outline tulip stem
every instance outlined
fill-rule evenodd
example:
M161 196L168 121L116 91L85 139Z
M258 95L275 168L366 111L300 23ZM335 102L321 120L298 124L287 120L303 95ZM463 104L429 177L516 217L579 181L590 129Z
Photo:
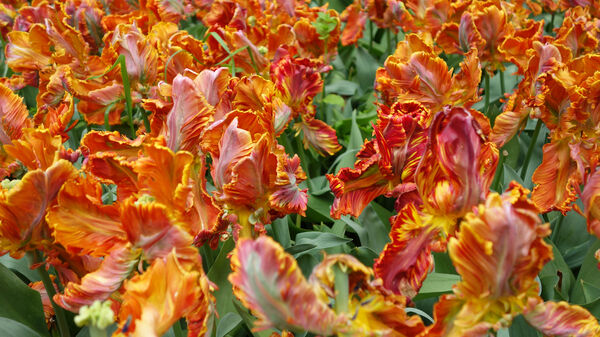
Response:
M173 330L175 337L184 337L184 333L182 328L181 326L181 322L182 321L178 320L173 324Z
M334 275L335 297L335 309L337 313L348 312L348 304L349 284L348 275L344 272L339 264L335 264L333 267Z
M373 23L370 19L369 21L369 32L370 36L369 47L369 53L372 54L373 54L373 41L374 37L373 28Z
M525 159L520 175L522 180L524 180L526 176L528 167L532 156L535 145L536 142L539 135L542 123L542 119L538 119L537 123L535 127L534 132L531 139Z
M390 28L386 30L387 42L387 54L388 56L392 54L392 43L391 28Z
M45 269L45 265L44 263L39 267L37 269L39 274L41 278L50 301L54 310L57 321L58 329L61 337L69 337L70 333L66 317L63 309L56 304L53 298L56 294L56 292L47 270ZM34 263L38 263L43 262L38 251L34 249L33 253L34 259Z
M484 91L485 97L484 114L488 115L487 114L489 109L490 99L490 80L488 72L484 70Z
M505 150L500 149L499 154L499 158L500 156L496 170L495 176L492 183L491 188L496 191L500 193L503 192L499 190L500 181L503 174L503 165L505 160L504 151Z
M553 243L554 242L556 237L557 237L564 219L564 217L561 213L559 221L556 224L552 230L552 231L550 239Z
M499 73L500 78L500 82L501 90L502 91L501 96L503 97L506 92L505 86L505 82L504 73L505 72L501 71Z

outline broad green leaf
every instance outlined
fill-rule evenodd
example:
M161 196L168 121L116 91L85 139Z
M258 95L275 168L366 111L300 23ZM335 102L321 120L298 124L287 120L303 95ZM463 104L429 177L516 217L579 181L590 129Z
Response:
M575 211L569 211L558 228L557 225L562 217L558 211L558 216L551 220L553 230L552 239L557 248L561 251L565 261L570 269L580 267L590 246L595 242L595 237L587 231L586 219ZM583 207L579 199L577 205Z
M530 184L529 182L525 183L523 181L520 177L519 175L511 166L504 163L503 166L503 186L502 190L505 190L509 185L511 181L515 181L527 188L531 188Z
M208 279L218 286L218 290L214 291L214 295L216 300L217 312L223 317L226 313L235 311L233 304L234 295L233 294L231 284L228 280L228 277L231 271L228 255L235 246L233 239L230 239L223 244L215 262L207 274Z
M553 254L554 258L544 266L539 275L540 281L542 285L542 297L546 300L568 300L572 288L575 282L575 278L569 267L565 262L559 250L549 239L548 241L552 246Z
M506 151L507 155L504 163L509 166L516 170L518 167L520 153L520 147L518 137L515 136L504 145L501 151Z
M0 317L0 336L29 337L39 337L43 336L29 327L17 321L9 319L4 317Z
M346 150L346 152L339 157L338 156L339 160L335 166L334 172L338 172L341 168L346 167L354 168L354 164L356 160L355 156L358 151L363 145L363 138L360 130L357 123L356 118L356 109L352 113L350 136Z
M283 248L287 248L291 246L291 239L289 229L289 224L288 220L289 216L286 215L285 217L276 219L271 224L274 239L281 244Z
M509 329L508 329L511 337L540 337L543 335L534 328L526 321L522 315L518 315L518 316L514 318L512 323Z
M229 312L222 317L221 318L216 330L216 337L223 337L227 334L234 330L242 321L242 317L236 313L232 312Z
M0 318L4 318L8 320L15 321L22 324L42 337L49 336L45 321L40 294L36 291L28 287L23 281L4 266L0 264L0 304ZM2 334L0 332L0 336L18 336L20 335Z
M307 181L307 185L309 190L310 195L322 195L326 193L330 192L330 187L329 182L324 174L310 179Z
M256 321L256 318L250 314L250 312L236 299L232 302L235 309L239 314L247 328L251 331L252 336L257 337L270 337L270 336L274 330L268 329L270 330L254 331L251 330L254 328L254 321Z
M314 247L307 250L302 251L293 255L297 258L302 255L311 253L318 252L325 249L339 246L351 241L351 239L343 238L331 233L329 233L310 231L312 232L308 232L300 233L296 236L296 245L313 245Z
M329 104L333 105L337 105L341 107L344 107L345 105L345 99L340 96L336 94L330 94L332 93L328 94L323 98L323 102Z
M365 48L359 46L356 50L356 65L357 77L359 82L360 88L364 90L368 90L374 87L375 73L379 66L379 64L376 59L373 58Z
M352 96L355 94L359 87L357 83L345 80L336 80L331 83L325 86L326 92L336 94L343 96Z
M451 274L458 275L454 266L447 252L433 252L435 267L435 272L440 273L447 274Z
M461 280L460 276L453 274L445 274L433 272L427 276L419 292L414 299L418 300L430 297L435 297L443 294L452 292L453 285L457 283Z
M360 246L362 247L357 247L353 248L350 252L350 254L357 258L360 262L369 267L372 267L374 263L374 260L378 258L379 256L376 252L369 248L364 246Z
M332 198L328 195L323 195L319 196L315 195L310 195L308 199L306 217L310 221L315 223L324 222L331 222L332 220L330 216L330 209L332 202Z
M370 203L363 211L358 218L358 222L365 225L366 230L368 234L368 239L366 243L361 243L376 252L380 254L384 247L390 240L389 236L390 228L389 221L382 221L374 209L373 203Z
M600 298L600 271L598 268L598 262L595 258L594 254L600 247L600 240L596 240L593 245L589 249L586 255L571 294L571 302L580 305L592 303Z
M38 273L34 270L30 270L30 263L27 257L24 257L18 260L13 258L7 254L0 257L0 263L12 271L19 274L30 282L33 282L41 280Z

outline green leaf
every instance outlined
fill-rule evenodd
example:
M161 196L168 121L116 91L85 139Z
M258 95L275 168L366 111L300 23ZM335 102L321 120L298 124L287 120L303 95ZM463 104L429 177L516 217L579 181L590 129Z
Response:
M351 239L340 237L332 233L316 232L312 231L310 232L300 233L296 235L296 245L313 245L314 247L300 252L292 255L297 258L302 255L312 253L319 252L322 250L339 246L351 241Z
M513 137L503 146L502 151L506 151L507 155L504 163L516 170L519 162L520 148L518 137Z
M563 300L568 301L571 290L575 282L575 278L569 267L565 262L559 250L553 243L548 240L552 247L554 258L544 266L539 275L540 281L542 285L542 297L546 300Z
M461 280L460 275L450 274L445 274L433 272L427 276L419 292L415 297L414 300L418 300L430 297L435 297L443 294L452 292L452 287Z
M355 248L351 250L350 254L357 258L360 262L369 267L372 267L374 263L374 260L378 258L380 256L376 252L369 248L364 246L360 246L362 247L355 247Z
M504 175L503 180L503 189L501 190L507 189L511 181L515 181L527 188L531 188L531 183L527 182L528 183L524 183L517 172L510 166L505 163L503 165L503 170Z
M336 94L343 96L353 96L357 91L359 87L357 83L345 80L338 79L327 85L325 87L326 92Z
M234 330L242 321L242 317L236 313L229 312L221 318L216 330L216 337L223 337L227 334Z
M233 239L230 239L223 244L215 262L207 274L208 279L218 286L218 290L214 291L214 295L216 300L217 312L223 317L226 313L235 311L235 307L233 305L233 300L234 298L231 284L228 280L228 276L231 271L228 255L233 249L235 245Z
M325 12L318 12L318 16L316 21L311 24L316 28L316 29L320 39L324 40L328 38L330 33L336 28L338 22L335 18L330 16Z
M379 254L390 240L389 236L390 228L389 221L382 221L375 210L373 204L375 203L370 203L363 211L358 218L359 223L366 224L365 228L366 228L368 238L366 243L362 244L371 249Z
M336 94L330 94L332 93L328 94L323 98L323 102L329 104L333 105L337 105L341 107L344 107L345 105L345 99L340 96Z
M254 328L254 321L256 321L256 318L250 314L250 312L236 299L232 302L235 309L239 314L247 327L251 332L253 336L258 337L270 337L270 336L274 330L270 329L256 332L251 330Z
M434 259L435 265L435 272L440 273L449 274L453 274L458 275L450 257L447 252L433 252Z
M319 196L315 195L310 195L308 199L306 217L310 221L315 223L324 222L332 222L330 215L330 209L332 202L332 198L328 195L323 195Z
M289 228L288 215L284 216L286 217L275 219L271 225L273 233L273 237L276 241L280 243L283 248L287 248L291 246L291 240Z
M370 55L366 49L362 47L358 47L356 50L356 64L357 76L361 89L368 90L374 87L375 75L376 71L379 67L379 63Z
M587 225L585 217L574 211L570 211L564 218L560 227L556 229L562 215L556 216L551 222L556 233L553 233L552 240L563 256L566 263L571 269L580 267L590 246L595 242L595 237L587 231ZM577 201L578 206L583 208L580 200Z
M9 319L4 317L0 317L0 336L36 337L41 337L42 335L23 324L17 321Z
M598 268L598 262L595 258L594 254L600 247L600 240L596 240L593 245L589 249L585 257L571 294L571 302L573 303L582 305L592 303L600 298L600 271Z
M534 328L526 321L522 315L518 315L518 316L514 318L512 323L509 329L509 333L511 337L540 337L543 335Z
M0 318L4 318L8 321L14 321L19 323L34 331L37 336L49 336L45 320L40 294L36 291L30 288L25 284L5 266L0 265L0 304ZM21 336L18 334L4 334L0 333L0 336ZM14 329L21 329L17 327Z
M324 174L323 176L318 176L310 179L307 181L307 185L309 189L309 193L312 195L322 195L326 193L330 192L330 187L329 182Z
M33 282L41 280L38 273L34 270L29 269L30 263L26 257L17 260L13 258L7 254L0 257L0 263L15 273L22 278L26 278L28 282Z
M356 160L355 156L358 151L363 145L363 138L360 130L357 123L356 118L356 109L352 113L350 137L347 147L346 152L339 157L337 162L334 166L334 171L337 172L344 167L349 167L353 168Z

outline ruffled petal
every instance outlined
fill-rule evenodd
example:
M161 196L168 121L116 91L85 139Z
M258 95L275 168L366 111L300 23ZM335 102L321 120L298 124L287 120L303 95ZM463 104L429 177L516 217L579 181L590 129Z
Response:
M122 227L119 208L118 204L102 205L102 189L100 183L89 176L70 181L65 184L58 196L58 204L49 211L46 218L49 225L53 230L53 235L56 241L65 247L67 251L73 254L87 254L100 257L110 253L114 249L124 245L127 241L127 235Z
M335 130L330 126L324 122L314 118L303 120L303 121L294 125L294 128L297 132L302 131L303 135L303 143L305 148L309 148L309 145L321 155L325 156L334 154L342 148L338 142Z
M436 232L421 215L413 204L407 204L394 219L390 233L391 242L386 245L379 258L375 261L374 268L376 276L383 280L383 286L397 294L401 294L410 298L416 295L428 274L433 268L433 257L431 253L431 249L435 239Z
M531 299L527 310L524 314L525 319L534 327L540 331L545 335L559 337L591 337L600 335L600 326L597 319L582 307L564 302L543 302L535 299Z
M72 282L68 283L64 290L63 294L55 294L54 301L65 309L74 312L78 312L81 307L85 305L90 305L95 301L103 301L107 299L116 291L120 288L122 283L130 274L138 263L140 251L132 249L128 244L114 249L110 254L105 257L100 266L96 271L86 274L81 280L79 284Z
M325 303L320 300L316 289L307 282L293 257L286 253L281 246L267 236L261 236L255 240L245 239L239 240L231 258L232 273L229 277L235 296L259 318L255 323L255 328L260 330L270 328L276 328L288 330L307 330L320 335L332 335L339 329L341 321L331 309Z
M191 262L180 260L175 252L171 252L164 258L156 259L146 271L125 282L124 287L123 301L119 314L121 331L137 337L156 337L161 336L180 318L195 314L194 318L199 322L198 311L198 306L208 306L204 299L209 295L203 292L206 287L205 275L202 271L200 259L198 255ZM203 332L198 327L194 325L194 331Z
M56 196L61 188L68 180L76 175L76 169L67 160L59 160L45 171L37 170L27 172L17 184L8 191L4 190L0 199L0 235L4 244L10 243L8 247L2 246L2 250L7 249L13 254L27 245L36 245L41 243L44 220L47 210L54 204Z
M576 164L571 158L569 145L564 141L548 143L543 146L543 156L542 163L535 171L532 177L532 181L537 185L534 189L532 195L532 199L540 211L544 213L553 210L560 210L563 214L572 208L571 204L576 198L576 188L580 184L582 177L580 177L576 168Z

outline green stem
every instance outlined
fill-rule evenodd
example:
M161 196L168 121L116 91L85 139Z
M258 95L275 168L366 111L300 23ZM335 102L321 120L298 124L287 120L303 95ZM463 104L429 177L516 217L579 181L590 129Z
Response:
M487 114L488 112L490 101L490 80L488 72L484 69L484 91L485 97L484 114Z
M128 123L130 130L130 138L133 139L135 138L135 130L133 124L133 107L131 95L131 89L124 55L120 55L119 58L121 67L120 67L123 84L124 94L125 92L126 106L126 110L128 118Z
M335 309L336 313L348 312L348 304L349 284L348 275L341 269L339 264L335 264L333 267L334 276L335 296Z
M89 328L90 337L106 337L107 335L106 329L99 329L98 327L90 325L88 328Z
M369 46L369 50L370 54L373 54L373 42L374 36L373 23L370 19L369 22L369 29L370 37Z
M561 213L559 221L557 223L554 227L552 231L551 236L550 238L552 242L554 242L556 237L557 237L564 219L564 217Z
M392 44L391 29L387 29L386 33L387 37L387 55L391 55L392 53Z
M70 333L65 313L63 309L56 304L53 298L56 294L54 286L46 269L45 268L45 264L43 264L37 268L39 274L41 278L51 303L54 310L57 321L58 329L61 337L69 337ZM38 251L34 249L34 259L35 263L44 262L40 256Z
M538 119L537 123L535 127L534 132L531 139L525 159L520 175L522 180L524 180L527 173L528 166L531 159L536 142L539 135L542 123L542 119Z
M173 329L175 337L183 337L185 336L183 330L181 326L181 321L179 320L173 324Z
M505 83L504 72L502 71L499 72L500 78L500 83L502 94L502 98L506 92L505 85Z
M499 154L500 157L498 163L494 179L493 180L491 187L494 191L501 192L499 189L500 180L503 174L503 165L505 160L504 151L505 150L500 149Z

